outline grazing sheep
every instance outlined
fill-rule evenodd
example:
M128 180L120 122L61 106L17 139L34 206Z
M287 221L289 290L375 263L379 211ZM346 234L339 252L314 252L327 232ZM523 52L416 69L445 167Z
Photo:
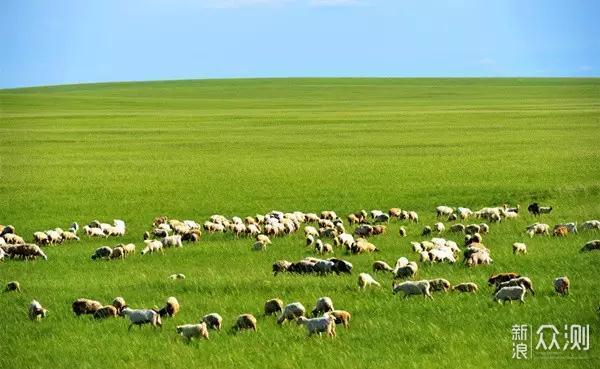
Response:
M110 247L106 246L102 246L102 247L96 249L92 255L91 258L92 260L101 259L109 259L112 255L113 251Z
M401 267L397 267L393 272L394 276L394 279L402 279L411 278L415 276L416 275L418 271L418 267L416 263L414 262L410 262L405 266Z
M338 275L342 273L349 274L353 273L352 272L353 267L352 263L342 259L332 258L328 260L334 263L333 270Z
M267 249L267 244L260 241L257 241L253 244L252 249L254 251L266 251Z
M166 301L166 305L158 311L160 317L167 315L170 317L174 317L179 311L180 310L180 306L178 300L174 297L170 296Z
M399 219L401 215L402 212L400 208L390 208L388 212L388 215L391 217Z
M577 234L578 232L577 226L577 222L569 222L571 223L559 224L555 227L555 229L560 226L563 226L567 228L568 232L568 233L572 233Z
M28 315L30 320L39 320L48 316L48 311L44 308L42 306L37 300L32 300L28 308Z
M413 211L408 211L407 214L407 219L411 222L417 223L419 222L419 218L417 213Z
M186 278L184 274L179 273L177 274L173 274L169 276L169 279L174 280L182 280Z
M433 230L439 234L445 232L445 227L443 223L439 222L438 222L434 224Z
M423 236L427 236L432 233L432 228L429 226L425 226L422 231L421 234Z
M286 305L280 317L278 318L277 323L281 325L287 321L294 320L306 314L306 311L303 305L299 302L294 302Z
M475 283L471 282L465 282L467 283L462 283L458 284L451 288L454 292L455 291L466 293L473 293L477 291L478 287Z
M401 237L405 237L407 236L407 232L405 228L406 227L401 226L399 229L399 234Z
M408 298L411 295L422 295L425 297L433 298L430 292L430 284L428 280L423 280L419 281L409 281L398 284L393 284L393 294L400 292L404 292L404 298Z
M315 252L319 254L332 253L333 253L333 246L328 243L324 243L319 239L318 239L315 244Z
M534 223L526 228L526 233L531 237L532 237L537 234L544 235L550 235L549 230L550 228L548 224L538 223Z
M6 243L14 245L20 245L25 244L25 243L24 239L20 236L13 233L8 233L10 234L6 234L3 236Z
M283 302L281 299L275 298L276 299L271 299L265 302L264 309L264 315L268 316L271 315L278 313L276 312L281 312L283 308Z
M141 255L144 255L148 253L153 253L157 251L159 251L164 254L163 249L163 244L161 241L153 240L144 240L145 246L143 250L141 251Z
M555 291L559 294L564 296L569 294L570 282L569 278L565 276L564 276L554 279L553 283Z
M209 313L211 314L204 315L202 319L202 322L206 323L207 327L215 330L220 331L222 327L223 318L217 313Z
M373 233L373 226L366 224L362 224L354 230L354 234L357 236L362 237L367 237L372 235Z
M107 237L103 230L97 227L91 227L87 225L83 227L83 229L85 234L90 237Z
M587 230L600 230L600 221L598 220L591 220L584 222L581 227L582 229Z
M324 332L331 337L336 337L335 324L335 317L329 315L325 315L318 318L313 318L309 319L303 316L298 318L297 324L301 324L307 326L308 335L311 336L316 333L320 335Z
M272 271L275 277L278 273L284 272L286 272L290 271L290 267L292 266L292 263L286 260L279 260L272 264Z
M167 248L170 247L182 247L182 239L181 235L171 235L173 236L168 236L163 238L162 241L163 247Z
M3 226L0 225L1 233L0 231L0 236L4 236L8 234L14 234L15 232L15 227L11 225Z
M112 251L111 256L110 254L110 259L124 259L126 254L123 248L119 246L116 246Z
M443 248L442 248L437 247L429 251L429 257L432 263L433 262L444 262L446 261L452 264L456 262L456 260L453 253L451 249L445 247Z
M406 266L409 264L409 260L405 257L401 257L397 259L395 266L396 269L399 268Z
M511 304L513 300L519 300L523 305L524 301L525 303L524 298L526 291L525 287L519 286L511 286L507 287L503 287L496 293L494 297L494 301L501 302L503 305L505 301L509 301Z
M271 244L272 243L270 239L267 235L261 234L259 234L255 236L256 241L261 242L267 245Z
M372 227L372 235L378 235L385 234L387 230L387 227L384 225L377 225Z
M347 330L349 327L349 323L351 318L351 314L348 312L344 310L334 310L326 314L334 317L336 326L337 325L342 324Z
M454 233L464 233L465 231L465 225L458 223L457 224L453 224L450 228L450 231Z
M127 330L131 330L133 325L137 325L141 328L142 324L150 324L154 327L158 327L162 328L162 323L160 315L156 311L148 309L133 309L126 307L121 312L122 315L127 316L130 320L130 324Z
M118 246L122 247L123 250L126 256L131 254L135 254L136 248L135 244L131 243L127 243L129 244L121 244Z
M475 251L468 254L470 256L466 259L466 263L469 267L477 265L490 265L493 261L490 256L489 251L490 250L484 249L485 250L472 248L470 249Z
M71 241L73 240L80 241L80 239L76 234L75 232L69 231L64 231L60 233L62 240L67 241Z
M488 280L488 286L497 285L501 283L504 282L521 277L519 274L512 272L508 272L510 273L502 273L490 276Z
M385 223L389 222L390 216L387 214L383 213L377 215L373 218L374 222Z
M436 208L436 215L438 218L442 216L448 216L452 214L453 214L454 210L453 208L446 206L439 206L437 207Z
M43 232L34 232L33 236L34 238L34 242L39 245L45 245L50 243L50 241L48 237L48 235Z
M358 238L355 242L353 246L351 247L350 252L354 254L370 253L379 251L377 247L373 244L362 238Z
M419 261L423 263L429 262L432 262L432 260L429 252L427 251L422 251L420 252L419 253L420 256Z
M593 240L588 242L582 247L583 248L579 251L583 252L587 252L596 250L600 250L600 240Z
M512 246L513 254L517 255L518 254L527 254L527 247L525 243L513 243Z
M118 314L121 315L122 310L127 306L125 301L123 297L116 297L111 304L113 306L117 309Z
M334 310L333 304L331 298L327 297L322 297L317 300L315 307L311 312L313 316L316 316Z
M11 281L9 282L8 282L4 291L5 292L13 292L11 291L21 292L20 283L17 281Z
M111 305L107 305L100 308L96 310L93 314L94 319L105 319L111 317L115 317L119 314L117 308Z
M199 324L190 324L180 325L176 327L176 332L184 339L189 341L193 338L203 338L207 340L209 339L209 335L207 327L207 324L203 322Z
M236 322L232 329L238 331L243 330L247 330L251 329L255 331L257 330L257 321L255 317L251 314L242 314L237 317Z
M72 310L74 314L78 316L86 314L94 314L98 309L102 308L102 304L97 301L85 298L79 298L72 303Z
M371 286L376 286L381 287L380 283L375 280L372 276L366 273L361 273L359 274L358 283L359 289L364 290L366 287Z
M430 286L430 290L431 292L440 291L447 292L451 287L451 285L449 281L445 279L441 278L439 278L435 279L429 280Z
M481 231L481 226L477 224L470 224L466 226L465 227L465 233L469 235L471 235L482 232Z
M42 257L46 261L48 258L39 246L34 244L19 244L10 248L8 253L14 257L20 257L26 260L30 259L34 259L38 257Z
M501 289L505 287L514 286L521 286L527 290L531 292L532 295L535 295L535 292L533 288L532 282L529 278L525 277L520 277L518 278L512 279L508 281L497 284L494 293L498 292Z
M388 264L384 261L375 261L372 266L374 272L381 271L392 272L393 270L393 268Z
M553 230L553 236L558 237L564 237L568 235L569 231L567 227L561 225L557 225Z

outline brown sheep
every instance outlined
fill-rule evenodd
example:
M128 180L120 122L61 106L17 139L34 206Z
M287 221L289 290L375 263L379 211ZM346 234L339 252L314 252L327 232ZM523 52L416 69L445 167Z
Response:
M568 232L568 228L564 226L556 226L553 231L553 236L559 237L563 237L567 236Z
M123 297L116 297L113 301L111 305L115 307L117 310L118 314L121 314L121 311L126 307L127 307L126 303Z
M458 284L453 287L452 288L453 291L464 292L470 292L474 293L478 290L478 286L476 284L471 282L466 282L468 283L462 283Z
M124 249L122 247L118 246L113 249L111 255L110 254L110 259L124 259L126 254L125 253Z
M343 324L344 328L347 329L349 328L349 322L351 318L351 314L348 312L344 310L334 310L328 313L329 315L334 317L335 319L335 323L336 325Z
M242 314L237 317L235 325L232 328L232 330L250 330L257 331L257 321L255 317L251 314Z
M111 317L116 317L118 314L117 308L111 305L107 305L102 307L94 312L93 315L94 319L103 319Z
M79 298L73 302L72 307L74 314L78 316L86 314L94 314L98 309L102 308L102 304L98 301L92 300L85 298Z
M488 280L488 285L492 286L493 285L497 285L503 282L510 281L508 280L519 278L520 276L519 274L512 272L508 272L510 273L502 273L495 275L490 276Z
M378 235L385 234L387 229L388 228L384 225L375 225L377 226L373 226L372 235Z
M570 282L570 280L565 276L561 277L559 277L554 280L554 285L555 291L559 294L564 296L569 294Z
M275 314L282 311L283 307L283 301L280 299L277 298L266 301L264 307L264 314L267 316Z
M374 272L381 271L392 272L393 270L393 268L388 264L384 261L375 261L372 266Z
M435 291L442 291L447 292L451 287L451 283L447 280L442 278L438 278L438 279L429 280L430 285L430 289L432 292Z
M166 315L170 317L174 317L179 311L180 310L180 306L178 300L174 297L170 297L166 300L166 304L164 307L157 311L161 318Z

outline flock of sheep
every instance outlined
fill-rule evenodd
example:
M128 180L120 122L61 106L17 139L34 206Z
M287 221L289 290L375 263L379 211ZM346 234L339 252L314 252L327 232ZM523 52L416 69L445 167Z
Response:
M304 234L304 244L312 248L317 255L331 254L337 248L343 248L347 254L378 253L378 247L369 240L387 232L387 224L391 219L419 223L419 215L413 211L391 208L388 212L363 210L347 215L347 224L333 211L324 211L319 214L298 212L288 213L275 211L262 215L228 218L215 214L202 224L189 220L180 221L162 216L155 218L150 229L143 234L142 255L158 252L163 254L165 248L182 247L184 242L199 242L203 233L232 233L236 238L253 237L252 250L265 251L272 243L272 238L290 235L302 230ZM505 205L498 207L488 207L475 211L462 207L439 206L435 209L438 222L424 227L420 235L433 238L410 244L419 261L411 261L406 257L400 257L393 266L382 260L375 261L372 266L373 273L391 273L393 294L402 293L404 297L419 295L433 299L432 291L452 291L473 293L479 290L478 284L469 281L452 286L447 279L418 280L419 263L457 263L462 254L462 263L469 268L492 263L491 252L483 243L483 237L490 232L490 224L519 217L520 206L512 208ZM280 314L277 323L281 325L287 321L293 321L306 326L309 335L324 333L332 337L336 335L335 326L341 324L348 329L351 315L347 310L334 310L332 300L327 296L318 299L310 318L300 301L285 305L279 298L268 300L264 307L264 316ZM66 231L58 228L33 233L33 243L27 243L23 237L16 234L15 226L0 226L0 259L48 259L42 248L47 246L80 241L79 224L75 222ZM120 316L129 318L130 326L148 324L162 328L162 317L174 317L181 308L176 297L168 297L164 308L136 309L129 308L122 297L116 297L111 304L104 305L97 301L81 298L73 302L72 309L75 315L91 314L96 320ZM272 264L272 271L275 276L281 273L312 274L323 276L330 274L352 274L353 264L339 257L321 258L311 256L294 262L278 260ZM536 294L531 279L515 272L506 272L490 276L487 283L494 288L494 301L524 301L526 293ZM209 329L221 331L223 320L219 313L209 313L198 322L176 326L176 332L186 339L209 338ZM112 224L95 220L82 227L86 237L123 237L126 232L125 222L116 218ZM551 228L548 224L536 222L524 230L527 235L553 235L560 238L578 232L577 222L558 224ZM136 253L136 245L120 243L113 247L103 246L95 250L90 259L123 259ZM254 315L245 313L236 318L232 330L257 330L257 320ZM559 276L553 280L554 291L561 295L567 295L571 286L567 276ZM358 288L381 287L380 283L369 273L360 272L358 278ZM29 306L29 319L36 320L46 317L48 312L36 299ZM552 208L534 203L528 206L529 213L538 216L552 212ZM600 220L588 220L579 227L585 230L600 230ZM441 237L445 233L464 235L464 246ZM591 240L584 245L580 251L600 250L600 240ZM527 254L526 243L519 242L512 245L513 254ZM22 290L18 281L11 281L6 286L5 292ZM400 227L398 236L405 237L407 233L405 227ZM172 274L170 279L185 279L184 274ZM477 219L488 222L459 223L471 219ZM353 232L347 232L346 226L354 227ZM447 229L443 220L451 223Z

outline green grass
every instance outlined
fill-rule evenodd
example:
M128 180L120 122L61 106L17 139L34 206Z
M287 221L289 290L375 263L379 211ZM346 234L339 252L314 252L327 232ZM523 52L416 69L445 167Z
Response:
M417 259L409 249L424 224L433 224L435 205L467 206L474 209L506 203L526 205L533 200L556 208L544 221L551 224L600 218L600 79L266 79L262 80L219 80L100 84L0 90L0 223L15 225L18 232L30 239L33 232L79 221L125 219L129 231L124 239L89 240L47 248L48 261L7 261L0 263L0 282L20 280L23 294L0 294L0 368L80 368L199 367L346 368L350 367L413 368L453 367L470 368L549 367L596 368L599 360L598 279L599 253L582 254L577 251L586 242L600 235L586 232L560 239L543 237L526 240L521 230L535 219L524 213L520 219L495 225L483 242L491 249L495 264L468 270L460 265L422 266L419 278L445 277L453 283L475 281L482 288L476 295L438 294L433 301L391 295L389 276L376 275L386 288L359 293L356 289L356 276L378 258L392 263L401 256ZM353 276L271 276L271 263L278 259L296 259L311 255L300 234L277 239L266 253L252 253L250 239L234 240L231 235L203 235L201 243L151 256L135 255L123 261L93 262L88 258L97 246L125 241L137 243L156 215L202 221L212 214L251 215L275 209L313 211L335 209L340 215L363 208L384 209L395 206L417 210L422 223L408 226L409 238L397 237L398 224L393 221L388 234L372 240L382 251L376 255L347 256L356 267ZM211 332L211 340L185 345L175 334L175 325L197 321L205 313L220 312L229 328L238 313L259 313L265 300L278 296L286 302L300 301L310 309L317 298L326 295L353 315L350 330L338 329L337 339L307 339L304 328L293 325L280 328L272 318L259 317L259 332L234 335ZM571 353L581 360L535 358L526 362L511 360L511 328L512 324L591 324L591 351ZM127 332L127 322L119 319L100 322L72 316L69 305L80 296L107 302L121 295L134 307L157 306L173 294L182 304L182 312L157 332L148 327ZM531 277L538 292L523 305L495 306L485 282L490 273L514 270ZM33 297L50 309L50 316L39 324L27 321L26 308ZM572 279L572 296L560 299L552 293L552 278L566 274ZM510 244L521 240L528 243L529 255L513 257ZM186 273L187 280L174 282L166 279L172 273Z

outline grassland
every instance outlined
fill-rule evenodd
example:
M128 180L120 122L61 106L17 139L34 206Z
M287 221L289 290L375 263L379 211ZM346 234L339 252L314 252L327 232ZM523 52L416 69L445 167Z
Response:
M408 226L409 238L397 237L398 223L391 223L389 234L373 240L382 251L376 255L347 256L357 271L368 271L376 258L392 262L400 256L415 258L408 241L419 240L419 228L434 221L434 206L442 204L475 208L505 203L526 205L533 200L556 207L545 222L581 221L600 218L600 79L268 79L121 83L0 90L0 224L13 224L22 235L78 221L125 219L129 233L119 241L139 242L155 215L202 220L212 214L251 215L275 209L313 211L333 209L343 214L360 209L399 207L418 210L422 224ZM472 269L447 265L422 266L420 277L445 277L452 282L474 281L484 288L475 295L436 295L434 301L415 298L405 301L389 292L390 277L378 276L386 288L358 293L355 276L271 276L269 267L275 259L297 259L311 254L299 235L278 239L266 253L252 253L249 239L236 240L230 235L205 235L199 244L167 251L165 255L134 256L120 262L91 262L91 251L108 241L83 239L80 243L47 248L48 262L0 262L0 282L20 280L23 294L0 294L0 368L268 367L273 368L423 368L446 367L479 368L547 367L598 368L600 354L598 276L600 253L578 254L581 245L599 234L582 233L562 239L538 238L528 241L529 255L514 258L509 245L525 238L521 230L535 219L524 213L520 219L495 225L484 243L493 250L494 265ZM339 330L337 339L306 339L302 326L277 327L273 319L260 318L258 333L213 334L210 341L185 344L175 335L174 325L198 320L205 312L220 312L228 327L237 313L258 313L266 299L278 296L287 302L302 301L307 307L322 295L331 296L336 306L353 312L350 331ZM516 324L591 324L591 350L567 354L578 359L511 360L511 325ZM160 305L168 295L178 297L183 311L159 332L146 328L128 333L123 319L99 322L71 316L70 305L75 298L84 296L108 302L120 294L135 308ZM502 306L492 304L485 280L491 272L515 270L532 277L539 293L524 305ZM50 310L50 317L37 325L26 320L26 306L34 296ZM571 298L558 298L552 294L551 279L566 274L573 282ZM165 277L176 272L187 274L185 281L173 282Z

